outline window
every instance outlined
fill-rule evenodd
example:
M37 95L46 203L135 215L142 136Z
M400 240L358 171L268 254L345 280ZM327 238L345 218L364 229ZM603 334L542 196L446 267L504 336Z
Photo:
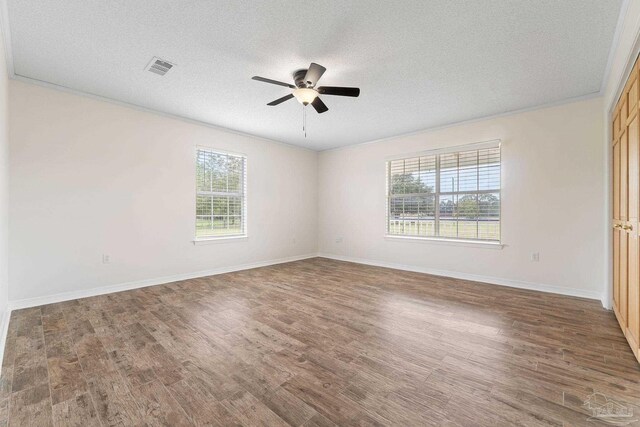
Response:
M246 236L246 157L218 152L203 148L198 148L196 159L196 239L236 236Z
M391 236L406 236L432 238L489 241L500 242L500 142L491 142L449 150L442 150L425 153L419 156L387 161L387 234Z

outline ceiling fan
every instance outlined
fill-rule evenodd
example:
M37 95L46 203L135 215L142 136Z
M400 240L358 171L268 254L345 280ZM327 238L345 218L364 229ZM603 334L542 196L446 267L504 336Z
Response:
M290 84L258 76L251 77L255 80L282 86L293 89L292 93L271 102L266 105L274 106L295 97L299 102L305 106L311 104L318 113L324 113L329 109L320 98L319 95L330 95L339 96L358 97L361 89L352 87L321 86L316 88L316 84L326 70L326 68L316 63L311 63L309 69L305 69L297 70L293 75L295 86Z

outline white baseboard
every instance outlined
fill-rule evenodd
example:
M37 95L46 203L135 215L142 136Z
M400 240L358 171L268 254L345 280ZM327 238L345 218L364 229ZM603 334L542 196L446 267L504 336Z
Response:
M317 257L320 257L363 264L448 277L516 288L600 300L606 308L604 295L599 292L516 280L437 269L425 267L379 261L361 258L323 253L309 254L253 263L162 277L118 284L84 290L61 293L13 301L9 301L8 309L5 315L7 319L12 310L32 307L59 302L140 288L191 279L262 267ZM2 325L6 331L7 324ZM5 339L3 335L0 339Z
M602 292L584 290L573 288L568 288L551 285L509 279L450 271L446 270L441 270L424 267L393 263L339 255L335 255L327 253L318 253L317 257L322 257L337 260L388 268L428 274L485 283L510 287L564 295L598 300L604 303L604 296Z
M0 360L2 362L11 311L14 310L71 300L141 288L184 280L209 276L262 267L290 262L317 257L321 257L362 264L448 277L516 288L599 300L604 303L604 295L598 292L508 279L414 266L325 253L309 254L220 268L136 281L84 290L61 293L32 298L10 301L7 308L0 321L1 332L0 341Z
M84 290L74 291L43 296L32 298L9 301L8 313L15 310L66 301L141 288L184 280L228 273L238 271L262 267L296 261L315 257L318 255L314 253L308 254L252 263L195 272L174 275L123 283Z

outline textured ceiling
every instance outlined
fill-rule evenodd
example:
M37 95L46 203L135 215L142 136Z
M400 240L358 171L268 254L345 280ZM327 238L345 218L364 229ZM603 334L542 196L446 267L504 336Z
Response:
M15 74L259 136L320 150L368 141L599 92L622 1L616 0L334 1L307 2L275 0L261 1L111 0L7 0ZM328 68L319 84L361 87L360 98L322 97L330 110L319 116L309 106L306 139L302 131L302 106L293 99L273 108L265 104L288 93L288 89L250 80L254 74L289 82L293 71L314 61ZM154 55L178 65L162 78L143 69Z

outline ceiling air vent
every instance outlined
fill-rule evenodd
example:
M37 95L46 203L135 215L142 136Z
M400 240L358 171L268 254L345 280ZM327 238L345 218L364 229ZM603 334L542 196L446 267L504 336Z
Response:
M163 76L176 65L157 57L153 57L149 64L147 65L146 69L151 72Z

